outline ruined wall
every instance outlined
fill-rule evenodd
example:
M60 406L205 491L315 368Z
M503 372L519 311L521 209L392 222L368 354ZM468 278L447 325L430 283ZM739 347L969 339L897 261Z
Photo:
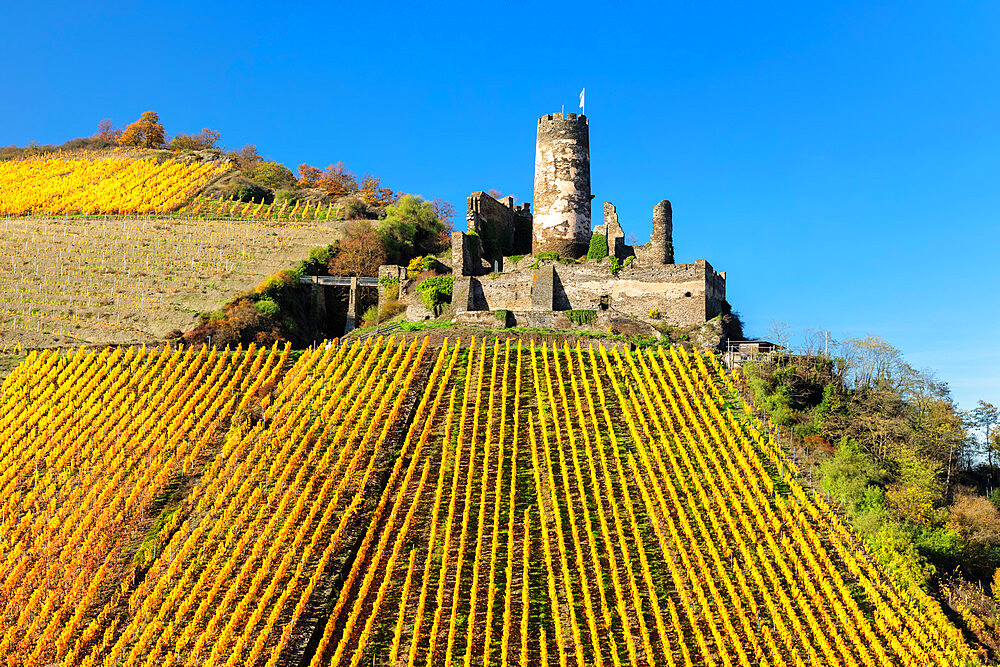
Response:
M606 238L608 246L609 256L616 257L621 260L633 255L634 253L631 247L626 244L624 232L619 222L616 208L611 202L605 202L603 206L604 216L604 223L594 227L592 237L600 235Z
M555 113L540 118L537 127L536 155L535 159L532 254L543 252L555 252L564 257L579 258L587 253L591 232L591 199L589 137L589 123L585 115Z
M481 275L490 271L490 264L484 261L480 236L476 235L470 235L464 232L452 232L451 237L452 271L457 275Z
M529 204L514 206L514 197L506 197L500 202L485 192L473 192L467 199L467 231L477 234L483 243L483 256L492 266L505 256L530 254L531 250L531 230L532 218Z
M607 262L569 265L548 262L537 269L521 269L488 276L469 278L468 298L460 297L462 303L455 303L458 309L483 310L540 311L582 309L599 311L604 309L621 314L647 319L650 311L658 310L660 319L672 325L683 326L701 323L721 313L725 296L725 273L717 273L704 259L692 264L670 265L636 262L612 276Z
M635 255L646 263L674 264L674 249L672 239L672 210L671 203L667 200L663 200L654 206L652 219L653 227L649 243L641 246L635 246L633 250Z

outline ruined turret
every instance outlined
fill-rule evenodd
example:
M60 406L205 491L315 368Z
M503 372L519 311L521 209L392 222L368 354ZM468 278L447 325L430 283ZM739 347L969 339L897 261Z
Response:
M652 259L659 263L674 264L674 250L672 240L672 209L670 201L664 199L654 206L652 224L653 228L650 241L652 252Z

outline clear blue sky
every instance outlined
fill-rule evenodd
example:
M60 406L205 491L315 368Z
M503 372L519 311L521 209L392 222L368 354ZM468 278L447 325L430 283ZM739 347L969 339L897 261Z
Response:
M652 205L663 197L672 200L678 262L704 258L728 274L728 295L752 334L765 334L773 318L801 328L829 329L838 337L878 334L898 346L917 367L935 369L966 409L980 397L1000 404L1000 311L997 298L1000 226L1000 3L904 3L534 3L526 4L432 3L33 3L7 1L0 53L0 144L47 143L90 134L103 117L124 125L149 108L158 111L169 133L217 129L229 147L255 142L262 154L291 165L344 162L357 173L373 172L395 189L448 199L461 211L469 191L494 188L531 200L535 119L564 105L575 112L579 90L586 85L596 203L614 201L627 232L648 238Z

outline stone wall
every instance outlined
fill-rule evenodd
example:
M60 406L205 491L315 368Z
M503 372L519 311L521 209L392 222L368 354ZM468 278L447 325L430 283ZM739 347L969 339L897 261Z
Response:
M471 235L464 232L452 232L451 237L452 271L457 275L480 275L490 272L490 264L484 260L481 241L479 235Z
M531 250L531 232L532 218L529 204L514 206L514 197L506 197L501 202L484 192L473 192L467 199L467 232L478 234L483 244L483 256L492 267L497 262L502 262L504 256L529 254Z
M591 199L589 137L589 124L585 115L555 113L540 118L537 127L536 155L535 159L532 254L543 252L557 252L561 257L578 258L586 254L591 234Z
M520 269L487 276L469 278L468 297L462 302L454 301L459 310L504 310L519 311L607 310L648 320L650 311L658 311L660 319L675 326L686 326L703 322L722 312L725 298L725 274L716 273L708 262L701 260L693 264L669 265L649 263L638 259L615 275L610 274L609 261L570 265L547 261L537 269Z
M633 247L632 250L637 258L641 259L645 263L674 264L674 249L672 239L672 209L669 200L662 200L653 208L653 228L649 243Z
M615 206L609 202L605 202L603 206L604 212L604 224L595 226L592 237L600 235L606 238L608 246L609 255L622 260L634 254L631 247L627 245L624 232L619 222Z

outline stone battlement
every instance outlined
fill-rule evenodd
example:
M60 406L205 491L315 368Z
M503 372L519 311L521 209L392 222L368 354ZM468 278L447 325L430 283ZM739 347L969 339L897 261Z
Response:
M558 122L565 123L569 122L578 123L589 125L589 121L586 115L573 113L555 113L551 114L548 114L538 119L538 125L547 122Z

